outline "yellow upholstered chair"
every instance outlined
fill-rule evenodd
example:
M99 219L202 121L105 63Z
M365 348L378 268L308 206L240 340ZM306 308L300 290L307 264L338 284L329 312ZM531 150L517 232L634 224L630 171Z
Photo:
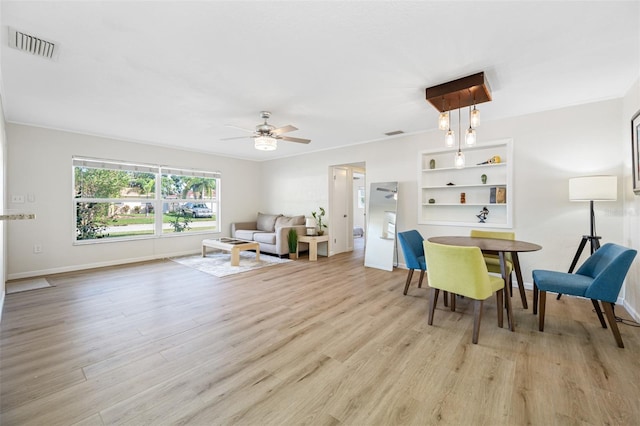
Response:
M426 261L429 266L427 271L430 288L429 313L428 324L432 325L437 298L440 290L467 297L474 300L474 321L472 341L475 345L478 341L483 301L496 293L497 300L498 326L503 326L504 279L489 274L482 252L478 247L466 247L438 244L425 241L424 248ZM508 314L511 319L512 314L508 303Z
M472 237L488 238L510 240L515 240L515 232L499 232L493 231L471 230L470 235ZM501 271L499 257L498 255L484 254L485 261L489 272L501 274ZM506 253L505 257L506 263L507 288L509 288L510 296L512 296L513 289L512 284L513 261L510 253Z

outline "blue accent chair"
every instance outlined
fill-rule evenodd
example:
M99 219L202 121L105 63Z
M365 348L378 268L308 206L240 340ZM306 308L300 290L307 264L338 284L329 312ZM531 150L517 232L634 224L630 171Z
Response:
M409 270L404 290L404 295L407 294L413 274L414 270L421 270L420 274L418 288L421 288L425 272L427 268L425 258L423 244L424 239L420 233L416 230L411 230L398 233L398 237L403 253L406 265Z
M625 348L618 328L614 313L614 306L625 277L638 251L614 244L607 243L592 254L576 272L575 274L544 270L536 270L532 271L534 284L534 314L537 314L538 296L539 291L539 330L544 332L544 323L546 299L546 292L552 292L590 298L603 328L607 328L599 303L601 301L606 316L618 347Z

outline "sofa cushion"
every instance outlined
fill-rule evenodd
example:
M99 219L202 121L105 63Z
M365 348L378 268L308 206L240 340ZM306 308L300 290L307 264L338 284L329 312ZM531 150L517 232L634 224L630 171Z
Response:
M251 241L254 239L254 235L262 232L255 230L236 230L235 233L234 237L238 239Z
M301 225L305 225L305 215L300 215L298 216L294 216L290 217L284 216L280 216L276 219L275 224L275 228L293 226Z
M257 222L257 229L260 231L271 232L275 232L275 220L282 215L273 215L258 213Z
M277 244L276 243L276 233L271 233L262 232L258 233L255 233L252 239L256 242L273 245Z

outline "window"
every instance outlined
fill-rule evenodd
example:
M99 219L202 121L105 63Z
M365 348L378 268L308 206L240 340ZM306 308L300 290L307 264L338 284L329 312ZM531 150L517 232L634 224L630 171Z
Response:
M114 161L80 158L73 158L73 184L74 188L73 201L76 226L75 241L88 241L145 238L200 232L217 232L219 228L219 200L217 195L220 184L220 174L215 172L197 171Z

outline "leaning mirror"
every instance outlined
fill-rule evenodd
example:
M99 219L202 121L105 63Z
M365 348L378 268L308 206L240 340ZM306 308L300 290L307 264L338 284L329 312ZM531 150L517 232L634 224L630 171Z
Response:
M398 182L382 182L380 183L372 183L370 188L369 201L367 236L365 252L365 266L372 267L389 271L393 270L396 239L396 224L397 206L398 186Z

